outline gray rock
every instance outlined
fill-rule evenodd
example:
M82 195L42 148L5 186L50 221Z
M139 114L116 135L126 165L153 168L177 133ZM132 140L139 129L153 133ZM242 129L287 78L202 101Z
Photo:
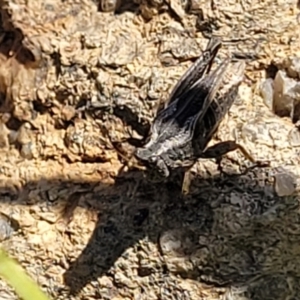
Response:
M271 78L267 78L260 86L260 93L263 99L266 106L271 110L273 110L273 99L274 95L273 84L273 79Z
M299 129L295 127L296 128L294 128L289 132L288 137L289 142L291 146L295 147L299 147L300 145L300 133Z
M1 212L0 213L0 242L1 242L11 237L13 233L19 229L20 227L18 222L9 216Z
M279 70L281 71L278 71L274 80L274 102L273 106L274 112L278 115L282 117L288 116L292 118L293 118L294 110L294 101L296 97L294 90L297 84L295 80L290 78L286 75L285 71Z
M286 170L282 167L281 167L277 169L277 173L275 175L274 173L275 183L275 190L278 196L282 197L283 196L289 196L293 194L295 192L296 188L296 176L291 172Z
M285 66L287 71L287 75L292 78L296 78L294 79L300 78L300 58L298 57L289 57L285 62Z

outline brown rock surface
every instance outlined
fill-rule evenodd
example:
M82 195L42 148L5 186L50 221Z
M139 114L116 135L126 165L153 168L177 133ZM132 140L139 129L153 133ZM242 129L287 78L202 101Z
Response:
M299 57L299 25L297 21L298 11L295 2L282 0L250 1L159 0L121 3L116 14L110 11L115 1L60 1L56 0L34 1L1 1L0 62L0 161L0 235L2 244L53 299L132 299L136 300L197 299L297 299L300 291L300 272L299 149L299 133L289 118L281 118L273 114L260 96L260 86L272 64L290 56ZM193 168L194 178L190 195L182 197L177 183L155 184L148 181L139 170L119 172L123 165L103 132L107 130L115 141L122 141L131 132L138 138L146 133L160 99L166 99L170 90L207 43L206 37L213 33L224 39L223 55L227 50L256 59L247 65L247 79L240 88L240 99L236 101L212 142L235 139L242 144L259 160L271 160L271 167L239 175L247 163L239 152L229 153L223 161L222 168L232 176L221 174L213 160L202 160ZM16 299L15 294L0 281L0 299ZM280 178L275 176L277 168L284 170ZM278 197L289 193L296 180L293 195ZM101 7L109 12L97 11Z

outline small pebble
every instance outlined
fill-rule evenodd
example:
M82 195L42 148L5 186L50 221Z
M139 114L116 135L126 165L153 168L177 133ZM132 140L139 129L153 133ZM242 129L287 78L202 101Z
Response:
M285 72L286 71L279 70L281 71L278 71L274 80L274 105L273 103L274 112L281 117L283 117L287 116L291 118L293 118L294 110L294 103L295 99L297 96L294 91L295 86L296 87L297 83L294 79L288 78Z
M298 128L293 128L289 133L288 138L290 145L294 147L299 147L300 145L300 132Z
M30 142L29 143L22 145L20 153L22 157L28 159L32 159L33 157L33 144L34 143Z
M298 57L291 57L286 60L286 62L287 72L288 76L292 78L296 78L296 79L300 77L300 58Z
M274 176L275 180L275 190L278 196L282 197L285 196L289 196L291 195L295 192L296 188L296 176L292 173L288 171L281 167L282 168L278 168L277 172Z
M118 9L121 3L121 1L119 0L100 0L100 6L102 11L105 12L113 12Z
M261 84L260 88L260 92L266 106L271 110L273 110L273 98L274 94L273 85L273 79L269 78L268 78Z
M185 255L189 252L190 252L193 247L193 243L194 237L192 232L188 230L180 229L175 229L173 230L169 230L163 233L160 237L159 242L162 253L165 255L180 256Z
M14 232L18 230L19 226L19 225L16 221L12 219L8 216L2 213L0 213L0 242L1 242L11 237L11 236Z

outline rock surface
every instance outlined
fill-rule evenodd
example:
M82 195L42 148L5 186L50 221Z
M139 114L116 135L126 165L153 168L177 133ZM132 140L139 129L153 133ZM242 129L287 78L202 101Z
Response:
M266 106L259 89L273 65L282 84L298 86L299 28L295 1L207 1L147 0L123 1L115 14L112 8L118 1L67 0L27 1L1 1L0 76L0 196L0 211L5 217L0 223L2 246L25 267L27 271L53 299L132 299L136 300L177 299L252 299L297 299L300 289L300 255L299 180L300 144L299 131L291 121L298 112L295 101L298 92L286 88L284 97L294 97L288 104L287 117L278 117L267 107L273 107L275 82L269 80L264 90ZM145 135L160 100L165 100L176 82L205 46L211 33L225 39L219 60L231 51L238 57L248 57L246 78L239 91L239 96L211 143L233 139L245 146L256 159L272 161L269 168L243 171L249 164L237 150L222 159L222 169L231 175L221 174L214 160L201 160L194 166L191 194L183 198L177 181L159 184L149 182L141 170L122 170L123 161L113 148L105 133L109 132L113 142L121 142L131 134L139 138ZM0 299L16 299L15 293L0 281Z

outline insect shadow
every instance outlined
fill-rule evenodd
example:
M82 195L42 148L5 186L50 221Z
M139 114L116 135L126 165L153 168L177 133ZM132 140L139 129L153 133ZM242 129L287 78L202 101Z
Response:
M250 299L283 299L287 290L282 289L284 281L280 264L272 263L279 260L294 265L300 263L299 258L293 251L298 247L300 228L294 224L295 232L289 232L288 228L299 218L298 201L290 202L290 199L276 197L271 184L265 181L264 169L254 169L248 174L239 176L219 175L211 177L204 175L195 177L193 185L194 189L189 196L180 195L180 184L175 181L162 184L149 183L138 170L118 175L114 185L101 188L84 200L107 207L106 211L99 211L97 224L88 244L77 259L71 262L69 268L64 275L65 282L69 287L72 295L78 294L87 283L94 282L103 275L114 278L116 263L124 254L127 249L135 245L136 255L145 250L140 242L145 239L159 245L159 239L167 230L182 229L191 232L193 236L188 255L194 259L193 269L188 272L178 274L184 278L188 278L218 285L224 285L244 289ZM145 274L142 265L135 266L140 277L162 272L163 278L170 274L163 259L160 263L163 270L150 268ZM199 254L203 248L209 249L209 255L206 260ZM261 289L263 282L280 282L281 285L271 284ZM208 237L207 244L199 244L202 235ZM293 283L300 274L300 270L290 278ZM231 225L234 220L239 224L235 226ZM287 246L291 251L284 252ZM222 253L217 252L222 246ZM256 281L256 277L263 281ZM239 217L233 214L237 212Z

